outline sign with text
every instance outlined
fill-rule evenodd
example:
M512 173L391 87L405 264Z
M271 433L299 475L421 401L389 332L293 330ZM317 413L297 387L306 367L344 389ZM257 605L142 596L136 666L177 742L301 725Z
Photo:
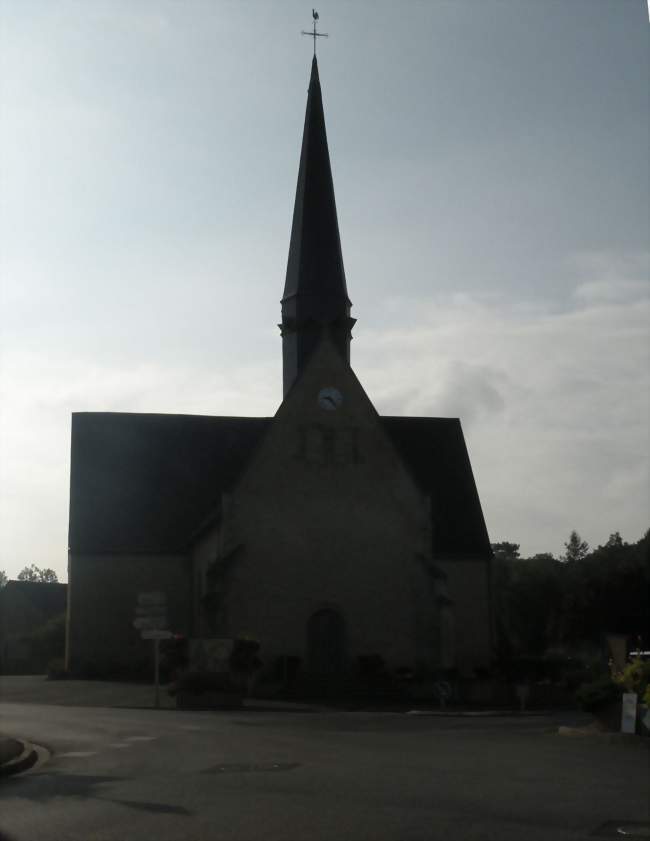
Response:
M154 675L155 697L154 704L157 709L160 705L159 666L160 657L159 648L159 641L169 639L174 635L167 628L167 601L166 594L161 591L153 591L138 594L135 611L136 617L132 626L141 631L142 640L152 640L154 653Z
M152 630L156 629L161 630L166 628L168 623L166 614L162 616L145 616L136 618L133 623L133 627L140 630Z
M151 592L138 594L138 605L143 607L158 606L162 606L166 605L166 594L161 591L155 591Z
M133 624L136 629L144 630L165 629L167 626L167 617L166 594L159 591L138 594L138 604L135 609L136 618Z
M134 613L139 617L150 616L162 616L166 615L167 608L165 604L161 605L137 606Z
M160 640L164 640L169 639L173 637L173 633L168 630L153 630L143 630L141 635L143 639Z
M234 643L233 639L227 638L218 639L210 638L197 638L189 640L189 659L191 669L201 671L223 672L229 670L229 659L232 652Z

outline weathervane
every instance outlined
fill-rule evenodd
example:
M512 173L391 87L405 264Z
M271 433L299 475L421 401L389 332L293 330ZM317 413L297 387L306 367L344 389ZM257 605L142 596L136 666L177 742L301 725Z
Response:
M316 23L319 19L319 15L316 10L312 9L313 25L313 32L305 31L301 31L301 34L306 35L313 37L314 47L314 56L316 56L316 37L328 37L328 33L323 33L317 32L316 27Z

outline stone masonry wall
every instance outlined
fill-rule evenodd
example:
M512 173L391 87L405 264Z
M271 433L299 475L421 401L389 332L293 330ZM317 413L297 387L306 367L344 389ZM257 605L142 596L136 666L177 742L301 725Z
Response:
M300 656L307 665L307 622L315 610L331 607L339 610L344 620L348 658L380 653L391 667L413 666L418 659L438 660L433 650L435 607L425 566L419 558L430 550L430 526L428 502L402 464L356 378L331 346L323 345L285 401L250 466L232 493L230 514L223 527L223 546L241 546L228 586L228 635L248 635L260 639L265 664L282 655ZM339 410L327 412L318 406L317 395L323 386L335 386L344 396Z

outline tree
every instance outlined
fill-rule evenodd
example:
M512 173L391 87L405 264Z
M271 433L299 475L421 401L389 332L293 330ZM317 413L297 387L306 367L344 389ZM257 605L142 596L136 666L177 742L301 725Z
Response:
M497 543L491 544L494 560L492 567L492 586L497 656L501 659L506 659L512 655L513 644L510 611L511 609L510 596L515 569L519 556L519 544L504 541Z
M0 589L4 587L7 583L8 579L6 574L4 570L0 570Z
M589 551L589 546L587 542L583 541L579 534L575 530L570 533L569 541L564 544L566 550L565 554L562 558L563 561L568 562L573 562L583 560L587 555Z
M497 543L491 544L495 560L500 561L506 561L518 559L520 556L519 550L521 545L504 541Z
M622 547L627 544L622 540L620 533L617 531L610 535L606 543L604 548L609 549L617 549Z
M24 567L18 575L16 579L23 581L50 583L58 583L58 578L54 570L50 568L41 569L33 563L28 567Z
M509 601L510 636L513 647L513 653L526 656L541 656L552 643L553 634L558 624L558 615L562 606L561 565L548 553L544 553L528 559L521 559L511 564L513 573L509 584L508 603Z
M641 647L648 647L647 620L647 595L650 589L650 530L638 542L628 543L615 531L604 544L591 551L575 530L565 545L566 554L557 560L549 553L540 553L530 558L519 558L516 544L493 544L492 586L495 621L497 655L503 663L518 657L538 657L555 648L563 648L568 651L598 650L605 632L619 633L634 639L642 636Z

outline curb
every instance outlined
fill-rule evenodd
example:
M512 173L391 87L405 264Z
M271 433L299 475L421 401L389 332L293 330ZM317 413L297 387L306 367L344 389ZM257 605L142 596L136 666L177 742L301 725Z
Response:
M14 740L23 746L20 754L0 765L0 777L7 776L23 772L31 768L38 761L38 754L35 748L31 743L20 740Z
M405 712L406 715L421 716L455 717L542 717L551 715L553 712L546 710L538 710L526 711L508 709L500 710L428 710L412 709Z
M643 744L644 740L642 736L638 734L628 734L614 731L600 730L591 726L583 727L576 727L560 726L557 731L558 736L582 739L593 739L608 743L631 744Z

